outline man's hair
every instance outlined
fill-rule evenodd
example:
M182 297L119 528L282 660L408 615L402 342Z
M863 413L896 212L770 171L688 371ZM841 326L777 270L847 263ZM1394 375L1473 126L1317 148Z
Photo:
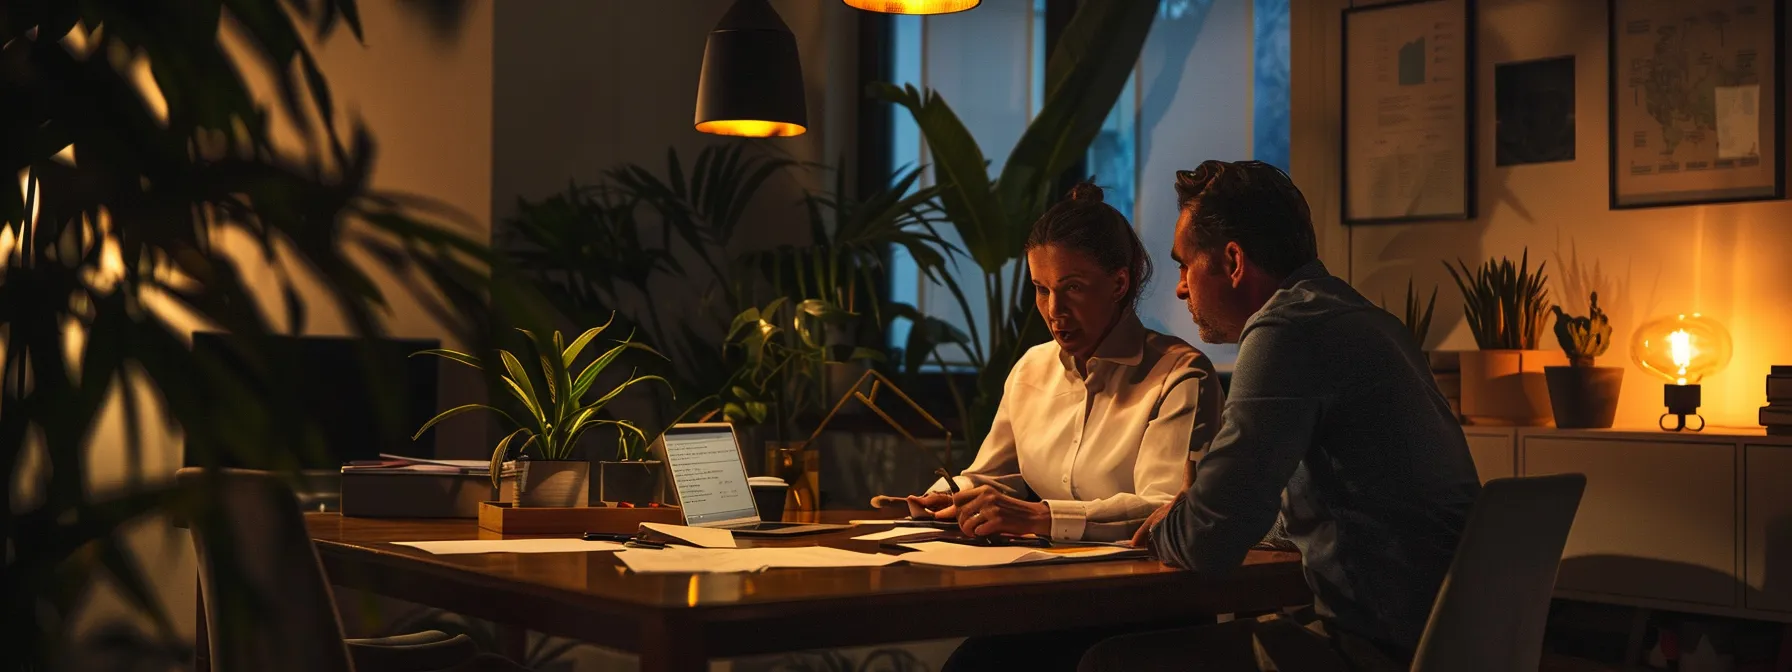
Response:
M1253 262L1278 278L1285 277L1300 267L1317 259L1316 238L1308 205L1300 191L1280 168L1258 161L1229 162L1207 160L1194 170L1177 171L1175 186L1180 210L1193 210L1186 233L1197 250L1219 251L1229 242L1236 242Z

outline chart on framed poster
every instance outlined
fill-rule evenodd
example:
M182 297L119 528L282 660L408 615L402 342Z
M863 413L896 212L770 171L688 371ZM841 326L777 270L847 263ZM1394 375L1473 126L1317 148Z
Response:
M1468 0L1432 0L1367 6L1345 12L1344 127L1344 218L1346 223L1465 218L1473 216L1473 152L1471 144L1472 76L1472 23Z
M1784 189L1779 150L1779 16L1775 0L1614 0L1612 7L1611 206L1616 208L1778 198Z

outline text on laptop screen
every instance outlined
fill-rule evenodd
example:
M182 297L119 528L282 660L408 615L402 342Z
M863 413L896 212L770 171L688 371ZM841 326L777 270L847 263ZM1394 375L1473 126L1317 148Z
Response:
M725 428L694 431L669 431L664 437L665 448L687 525L755 518L757 513L735 439L731 431Z

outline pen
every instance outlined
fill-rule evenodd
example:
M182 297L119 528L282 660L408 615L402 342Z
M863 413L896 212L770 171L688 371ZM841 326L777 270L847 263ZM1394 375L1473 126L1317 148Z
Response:
M954 495L959 494L960 490L956 483L955 479L943 468L936 468L935 473L940 476L946 481L950 494Z

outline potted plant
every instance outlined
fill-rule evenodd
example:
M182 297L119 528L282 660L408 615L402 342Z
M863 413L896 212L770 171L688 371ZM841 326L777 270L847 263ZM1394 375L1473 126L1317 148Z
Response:
M1622 367L1594 367L1595 358L1604 354L1610 346L1612 330L1606 316L1597 304L1597 292L1590 294L1589 316L1583 317L1568 316L1559 305L1552 307L1556 317L1554 331L1569 362L1569 366L1547 366L1545 372L1550 400L1557 428L1609 428L1613 424L1624 371Z
M496 443L491 460L492 485L502 488L505 482L514 483L512 504L519 507L585 507L588 499L590 463L577 451L578 440L592 427L614 426L623 436L623 460L641 463L637 471L651 489L659 481L658 464L643 460L645 449L629 452L630 436L647 446L645 434L631 422L602 417L604 408L628 387L650 380L666 383L662 377L631 375L593 401L585 401L601 373L629 349L652 351L645 346L625 339L593 360L574 376L571 368L587 345L607 328L608 324L588 330L567 345L557 330L547 343L531 332L520 329L540 366L534 374L510 351L498 350L504 371L499 376L506 388L526 412L522 421L496 406L474 403L448 409L422 425L415 437L447 418L473 410L488 410L509 421L516 428ZM486 364L470 354L444 349L433 349L415 353L439 356L483 371Z
M1565 364L1565 359L1560 352L1538 350L1549 307L1545 261L1534 272L1528 267L1528 249L1517 266L1505 258L1490 260L1474 271L1458 260L1461 272L1444 262L1463 295L1465 314L1479 350L1461 352L1460 361L1462 415L1467 424L1506 425L1548 425L1552 419L1544 366Z
M1411 334L1414 342L1426 356L1428 365L1439 390L1449 403L1453 414L1460 418L1461 379L1460 374L1460 353L1456 351L1440 350L1424 350L1431 326L1438 289L1434 286L1426 302L1420 302L1413 281L1409 278L1403 314L1398 315Z
M765 463L768 472L784 478L791 486L787 507L792 510L818 509L819 456L814 450L803 450L805 434L798 426L805 414L817 414L824 394L826 348L814 338L812 329L803 327L805 318L814 307L810 301L791 308L787 299L780 297L759 308L748 308L736 316L728 332L725 348L731 360L740 363L724 395L723 414L728 421L740 424L769 424L772 438L766 442Z

